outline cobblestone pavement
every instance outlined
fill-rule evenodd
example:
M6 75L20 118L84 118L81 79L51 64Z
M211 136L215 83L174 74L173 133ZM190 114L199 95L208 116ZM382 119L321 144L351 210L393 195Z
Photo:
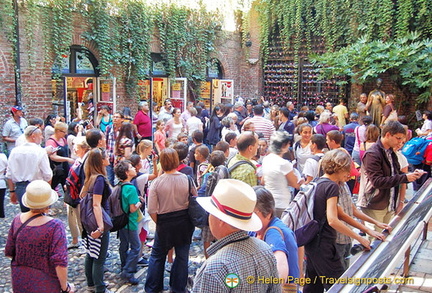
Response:
M110 235L109 257L107 259L105 267L105 281L109 290L120 293L137 292L144 292L144 285L147 272L147 267L138 267L138 272L134 276L140 280L139 284L135 286L130 285L120 278L120 259L118 251L119 240L116 238L117 232ZM15 215L19 213L19 206L11 204L7 195L5 201L6 218L0 220L0 293L12 292L11 286L10 265L10 259L4 256L4 249L10 225ZM85 253L82 248L69 250L68 280L76 286L75 292L86 292L86 280L84 272L84 263ZM202 242L195 239L192 243L190 251L189 274L190 277L188 282L189 290L192 283L193 277L204 260ZM67 228L66 208L61 197L58 202L54 204L52 209L56 218L62 219ZM169 273L165 271L164 289L169 290ZM150 256L150 248L145 247L144 252L146 256ZM67 232L68 241L70 242L71 238L68 227Z

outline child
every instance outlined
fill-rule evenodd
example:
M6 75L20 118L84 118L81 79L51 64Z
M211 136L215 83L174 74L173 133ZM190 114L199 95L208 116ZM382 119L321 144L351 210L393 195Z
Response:
M150 161L151 163L150 156L153 151L153 147L152 149L153 143L149 140L141 140L137 147L137 152L141 158L141 168L136 170L142 173L149 174L150 172L151 166Z
M268 153L268 144L266 139L262 138L260 138L258 142L259 147L259 151L258 153L259 155L257 159L258 159L258 164L262 164L262 161L264 158Z
M178 142L173 145L173 149L176 150L177 153L179 157L179 161L180 163L177 169L177 171L178 171L193 178L194 178L193 173L193 169L185 163L188 152L188 148L186 144L181 142Z
M137 189L138 195L143 197L145 199L147 198L148 182L154 179L158 176L158 169L153 167L153 174L137 172L137 175L130 181ZM141 210L145 216L143 220L138 223L138 231L141 244L140 255L142 255L144 245L146 241L147 236L149 229L149 223L151 219L147 212L145 206L141 206ZM142 166L141 163L141 157L137 154L131 154L130 161L132 165L136 170L140 170ZM142 257L138 262L138 266L148 266L148 261ZM153 158L153 166L156 166L158 158L156 154Z
M193 173L196 174L197 166L196 162L195 161L195 148L203 144L204 133L201 131L197 130L193 132L191 137L193 143L189 151L188 162L189 160L189 166L193 169ZM193 177L196 183L196 177L194 174L194 177Z
M182 142L186 144L187 146L188 142L188 137L186 133L180 132L182 133L178 134L177 139L178 142Z
M213 150L213 151L215 150L219 150L223 152L226 158L228 158L229 154L229 144L227 142L223 141L219 141L215 146Z
M324 156L323 150L326 146L326 138L321 134L314 134L311 139L311 144L310 148L313 155L312 157L307 159L304 166L303 171L303 176L305 179L305 184L307 184L317 177L320 177L320 172L319 163L320 159Z
M237 134L233 132L228 132L225 137L225 141L229 144L229 154L227 160L228 161L232 158L238 153L237 146Z
M197 168L197 177L196 175L198 186L202 185L201 178L202 176L207 169L209 165L208 159L209 153L209 149L208 147L204 145L199 145L195 150L195 159L199 164Z
M207 180L210 174L215 171L215 168L219 166L224 165L225 161L225 156L223 152L219 150L214 150L210 155L210 164L207 169L203 175L203 180L202 184L198 190L198 196L205 196L205 192L207 187ZM210 230L208 225L201 228L202 230L202 241L203 241L205 257L208 258L207 249L210 246L211 242L215 240L215 238L212 234Z
M140 257L140 252L141 246L138 234L138 210L142 205L144 198L139 196L136 188L131 184L124 184L131 181L137 174L135 169L128 160L122 160L117 163L114 169L115 174L122 184L121 190L122 204L122 210L129 210L129 221L127 225L119 231L119 235L120 241L119 250L121 262L121 277L127 280L131 284L136 286L140 281L134 277L134 274L137 270L137 263Z
M164 129L165 127L165 122L162 120L158 120L156 124L156 130L154 134L154 140L156 149L159 155L164 148L165 148L166 134Z

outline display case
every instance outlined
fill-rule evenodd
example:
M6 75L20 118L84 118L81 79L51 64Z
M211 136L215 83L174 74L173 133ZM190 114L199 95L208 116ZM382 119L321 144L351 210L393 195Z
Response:
M305 46L301 46L296 52L293 42L284 43L279 36L276 32L273 36L269 44L269 55L263 73L264 79L263 90L265 99L270 101L283 107L289 101L293 102L299 110L303 106L309 106L314 109L317 105L323 105L330 101L333 105L338 104L339 98L345 98L348 90L346 86L337 84L337 79L327 80L318 80L319 66L310 63L308 57L308 52L323 53L325 50L324 44L320 38L312 38L312 42L308 45L312 50L307 50ZM346 78L343 77L338 79L340 82ZM304 44L308 43L305 40Z

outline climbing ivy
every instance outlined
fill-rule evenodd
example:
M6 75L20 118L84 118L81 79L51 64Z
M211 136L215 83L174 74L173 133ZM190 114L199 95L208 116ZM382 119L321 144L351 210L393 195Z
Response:
M391 73L399 84L400 89L410 95L412 92L418 94L417 103L420 104L427 102L432 95L432 75L430 69L432 66L432 39L422 40L420 33L410 33L403 37L388 41L379 40L369 41L365 36L355 43L336 52L332 52L319 56L312 56L312 61L323 66L320 71L322 78L326 79L333 78L337 76L347 76L351 77L351 81L358 84L363 84L371 81L376 78L381 74L385 72Z
M268 51L268 39L273 37L273 33L279 33L286 44L293 43L290 49L298 54L299 48L306 48L310 51L314 36L323 39L327 51L334 51L354 43L362 36L370 41L377 40L385 41L404 36L414 30L418 31L422 39L432 37L432 2L428 0L366 0L362 1L346 0L259 0L257 6L260 12L261 40L263 57L266 58Z

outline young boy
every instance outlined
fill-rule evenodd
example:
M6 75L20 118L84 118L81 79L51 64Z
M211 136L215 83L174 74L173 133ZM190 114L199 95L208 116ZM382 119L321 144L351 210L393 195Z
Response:
M177 171L178 171L193 178L194 178L194 176L193 169L189 166L187 165L186 158L188 154L188 147L185 143L179 142L178 142L173 145L173 149L177 152L179 159L180 164L179 165L177 169Z
M135 169L128 160L122 160L114 168L115 175L120 179L122 185L121 189L122 205L122 209L125 211L129 211L129 221L127 225L119 231L120 244L119 249L122 271L120 276L133 285L137 285L140 281L134 277L134 274L137 270L137 263L140 257L140 253L141 245L138 233L138 210L142 206L143 198L138 196L137 190L133 184L124 184L129 182L137 175Z
M202 184L198 190L198 196L205 196L207 185L207 181L209 176L214 172L215 172L215 168L219 166L224 165L225 161L225 157L224 153L220 150L214 150L210 155L210 164L207 169L203 176ZM210 245L212 241L216 240L210 230L208 225L201 228L202 230L202 241L203 241L205 257L208 258L207 249Z
M146 199L148 187L148 182L154 179L158 176L157 161L158 157L155 154L152 159L153 161L153 173L150 174L148 173L137 172L137 175L130 182L137 188L138 194ZM146 242L147 235L149 230L149 224L150 220L148 216L148 220L144 219L138 223L138 231L141 244L140 255L141 256L143 255L143 248ZM136 170L140 170L142 166L142 161L140 155L136 154L132 154L130 157L130 161L132 165ZM138 260L138 266L147 266L148 262L146 258L142 257ZM145 210L144 207L141 207L141 210L144 214Z
M215 146L213 149L213 151L218 150L223 152L226 158L228 158L229 154L229 150L230 148L228 143L224 141L219 141Z
M207 169L209 165L208 158L209 154L209 150L207 146L203 145L199 145L195 150L195 159L199 164L197 168L197 172L196 175L198 186L201 186L202 182L202 176Z
M225 140L229 145L229 156L228 154L227 161L228 161L238 153L237 146L237 134L233 132L230 132L225 135Z
M311 146L310 148L314 156L312 158L308 158L305 163L303 170L303 176L305 179L305 184L307 184L319 176L319 163L320 159L324 156L323 150L326 146L326 139L323 135L319 134L314 134L311 139Z
M204 136L203 132L198 130L195 130L192 134L191 138L193 143L189 151L188 159L189 163L189 166L193 169L193 173L196 174L197 172L197 165L195 159L195 148L203 144L203 140ZM196 177L194 174L194 179L196 182Z

